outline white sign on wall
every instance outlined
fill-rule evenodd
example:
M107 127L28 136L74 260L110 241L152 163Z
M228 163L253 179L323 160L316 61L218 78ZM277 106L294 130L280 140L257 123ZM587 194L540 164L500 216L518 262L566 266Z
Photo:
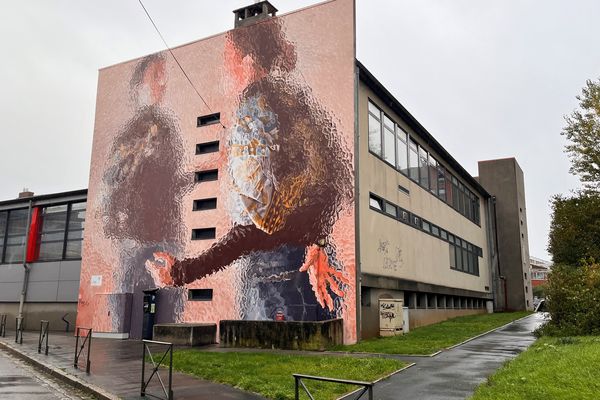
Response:
M393 299L379 299L380 336L392 336L400 334L403 334L403 300Z
M102 275L92 275L91 278L91 286L101 286L102 284Z

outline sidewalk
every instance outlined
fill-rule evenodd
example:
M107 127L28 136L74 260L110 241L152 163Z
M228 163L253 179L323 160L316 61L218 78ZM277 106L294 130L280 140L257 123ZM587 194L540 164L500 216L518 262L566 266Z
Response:
M77 387L93 391L96 396L102 399L140 399L142 345L140 341L130 340L116 340L92 338L91 371L89 375L85 373L85 367L76 370L73 365L75 346L75 338L72 333L51 332L49 338L49 356L37 353L39 333L32 331L24 331L22 345L15 343L15 332L7 330L5 338L0 337L0 350L8 351L14 354L19 353L51 374L65 380ZM264 399L260 396L239 390L229 386L202 380L181 373L173 372L173 385L174 397L178 400L195 400L204 399L219 400ZM165 397L156 378L156 376L146 392ZM161 370L161 378L167 384L168 370ZM146 378L151 372L151 364L146 365Z

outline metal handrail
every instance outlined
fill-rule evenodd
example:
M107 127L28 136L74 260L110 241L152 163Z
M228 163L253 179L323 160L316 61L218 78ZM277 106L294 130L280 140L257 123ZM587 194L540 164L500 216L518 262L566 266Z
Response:
M76 341L75 350L74 367L78 368L80 356L87 343L86 371L86 373L89 374L91 365L90 355L92 340L92 328L76 327ZM84 338L81 346L79 346L80 330L88 331Z
M173 400L172 381L173 351L173 343L148 340L142 340L143 347L142 358L141 390L140 394L142 397L146 396L150 396L161 399L164 398L151 394L145 392L152 378L156 375L160 383L162 389L165 396L164 400ZM169 356L169 365L168 390L165 386L159 372L159 369L168 354ZM165 346L168 346L157 364L150 349L149 344ZM153 365L153 370L147 381L145 376L146 352Z
M23 318L16 317L16 326L15 324L16 330L15 339L15 343L22 344L23 340Z
M345 384L356 386L362 386L362 388L357 394L356 400L360 399L364 393L368 393L369 400L373 400L373 389L374 383L370 382L357 381L324 377L313 376L300 374L293 374L295 381L295 399L298 400L300 399L300 387L302 387L304 391L308 396L311 400L315 400L314 398L308 389L304 384L303 379Z
M40 323L40 328L38 346L38 353L41 353L43 342L45 342L45 355L48 355L49 346L48 342L49 330L49 321L45 320L41 320Z
M6 328L7 314L0 314L0 335L1 337L5 337L6 335Z

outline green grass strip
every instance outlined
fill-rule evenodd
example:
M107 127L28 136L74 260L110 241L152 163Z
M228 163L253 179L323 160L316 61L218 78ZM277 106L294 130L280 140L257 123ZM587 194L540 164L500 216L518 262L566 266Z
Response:
M329 356L284 355L273 353L208 353L191 349L174 351L174 369L211 381L228 384L243 390L257 393L270 399L294 399L294 380L291 374L295 373L363 381L373 381L405 366L406 364L396 360L376 358L364 358ZM330 383L306 381L306 385L316 399L334 399L357 388L352 386ZM308 398L302 395L302 399Z
M532 400L596 400L600 398L600 336L590 337L556 338L542 338L515 359L509 362L492 376L487 383L480 386L471 400L519 400L523 399Z
M354 345L334 347L330 350L339 351L394 354L427 355L462 342L468 339L528 315L531 312L514 312L510 313L479 314L454 318L446 321L411 330L408 334L391 337L367 339Z

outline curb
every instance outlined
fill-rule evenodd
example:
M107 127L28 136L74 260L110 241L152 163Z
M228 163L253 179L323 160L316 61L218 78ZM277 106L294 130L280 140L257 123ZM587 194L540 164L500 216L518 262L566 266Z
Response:
M120 400L120 398L110 393L99 387L89 383L73 375L69 374L58 368L46 364L33 358L14 347L0 341L0 348L5 350L11 354L28 363L34 367L72 386L89 394L91 394L102 400Z
M409 363L409 364L400 369L390 373L372 382L374 384L376 384L391 377L392 376L402 372L407 369L412 367L417 364L415 363ZM359 388L355 390L342 396L337 398L336 400L343 400L354 394L355 394L361 390L363 389Z

